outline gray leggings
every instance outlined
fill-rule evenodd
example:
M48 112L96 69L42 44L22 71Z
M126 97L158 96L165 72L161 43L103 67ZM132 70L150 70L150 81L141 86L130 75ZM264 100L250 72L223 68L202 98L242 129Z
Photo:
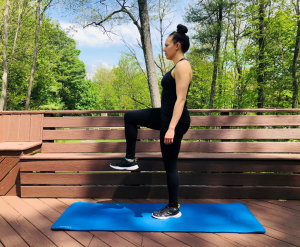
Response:
M167 182L169 197L169 206L177 206L178 202L178 193L180 180L177 168L177 160L180 149L182 137L189 130L190 123L182 123L178 122L175 128L175 133L174 138L172 143L168 145L164 144L164 138L167 131L169 127L170 121L162 121L160 117L161 112L161 108L149 108L147 109L135 110L127 112L124 117L125 126L126 146L127 144L126 153L126 158L131 159L135 159L135 152L137 136L137 125L143 126L151 129L160 130L160 144L163 160L164 165L166 172L167 178Z

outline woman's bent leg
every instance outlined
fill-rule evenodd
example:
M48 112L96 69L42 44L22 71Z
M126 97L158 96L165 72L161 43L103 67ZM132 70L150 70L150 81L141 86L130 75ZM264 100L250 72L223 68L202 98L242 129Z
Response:
M137 125L140 125L149 128L159 130L161 129L161 117L160 119L161 108L146 108L148 109L143 109L130 111L125 113L124 118L125 126L126 148L126 158L131 159L135 159L135 153L137 136L138 132Z
M178 123L175 129L175 133L173 143L168 145L164 144L164 138L167 131L170 123L163 121L162 123L160 135L160 144L163 158L163 162L165 167L167 179L167 183L169 196L169 206L174 207L178 207L178 196L180 180L179 174L177 168L177 160L180 149L182 139L184 134L188 131L190 124L188 123Z

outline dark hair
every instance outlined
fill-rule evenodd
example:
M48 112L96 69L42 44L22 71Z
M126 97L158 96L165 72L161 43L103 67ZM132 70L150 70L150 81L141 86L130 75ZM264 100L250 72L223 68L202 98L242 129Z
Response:
M169 36L171 36L172 34L173 38L172 39L174 44L176 44L178 41L181 45L181 49L184 54L189 49L190 45L189 37L184 33L187 33L188 31L187 27L181 24L178 24L177 27L177 31L172 32Z

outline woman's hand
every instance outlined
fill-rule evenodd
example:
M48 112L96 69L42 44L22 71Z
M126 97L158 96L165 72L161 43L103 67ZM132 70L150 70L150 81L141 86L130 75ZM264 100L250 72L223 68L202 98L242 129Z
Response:
M166 145L174 143L173 142L174 137L175 133L175 130L173 129L168 129L168 130L165 135L164 140L164 142Z

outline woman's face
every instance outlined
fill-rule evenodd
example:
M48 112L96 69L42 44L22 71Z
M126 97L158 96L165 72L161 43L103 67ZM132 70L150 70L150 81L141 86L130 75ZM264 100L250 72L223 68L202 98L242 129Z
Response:
M165 56L168 60L172 60L176 53L178 49L178 41L177 44L174 44L172 40L172 35L168 37L165 42L165 48L162 50L165 52Z

